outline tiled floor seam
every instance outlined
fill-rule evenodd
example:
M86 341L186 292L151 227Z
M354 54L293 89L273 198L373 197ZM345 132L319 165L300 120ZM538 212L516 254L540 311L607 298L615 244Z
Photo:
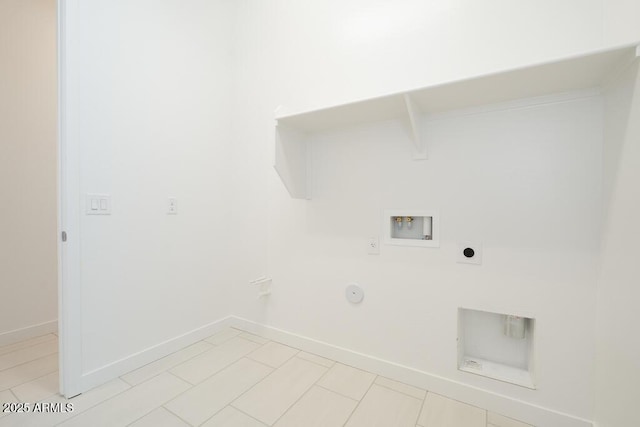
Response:
M52 374L56 372L57 372L57 370L41 376L28 381L15 386L7 390L12 392L13 395L17 397L17 396L13 391L14 388L20 387L26 384L39 380ZM58 389L57 391L52 394L59 394L59 393Z
M291 356L281 363L280 366L276 367L267 364L251 357L251 354L268 344L269 343L264 343L258 348L245 356L243 356L251 360L262 364L263 365L268 366L273 369L278 369L299 354L301 350L296 349L292 347L289 348L291 348L299 351L297 351ZM247 340L249 341L257 344L259 344L254 341Z
M239 338L243 340L251 342L257 344L262 345L260 346L265 345L270 342L272 341L270 340L266 341L268 342L263 343L252 340L246 337L241 336L241 334L233 337L231 338ZM225 342L227 342L226 340Z
M191 387L175 396L169 401L162 404L163 407L172 400L176 399L185 393L191 390L196 386L203 383L214 376L226 369L230 366L244 358L251 361L259 364L263 366L267 367L272 370L271 372L260 381L259 381L250 387L238 396L231 402L225 406L232 406L236 409L241 410L232 405L233 401L234 402L262 381L268 377L278 369L273 367L257 361L250 359L245 355L240 357L228 365L221 369L217 372L203 380L198 384L194 385L175 374L172 373L168 370L163 372L168 373L181 380L186 382L191 385ZM177 416L184 421L189 425L192 424L183 419L177 414L169 409L170 408L164 407L168 410L173 414ZM211 418L221 411L224 407L218 411L206 420ZM205 420L202 424L204 424Z
M420 424L419 425L420 416L421 416L426 404L426 399L428 395L431 392L427 391L425 394L425 396L422 400L422 404L420 408L420 410L418 414L418 418L416 421L416 427L425 427Z
M361 403L364 399L371 389L376 380L379 376L380 375L375 375L374 379L373 380L366 391L353 409L346 421L344 422L343 426L346 426L349 422Z
M148 412L125 426L129 426L134 423L147 416L161 407L164 408L164 406L166 404L178 396L176 395L159 404L159 405L154 407ZM189 383L181 378L180 378L175 375L171 374L172 375L180 380L186 382L188 385ZM134 387L129 388L118 394L124 393ZM150 377L149 379L139 384L142 384L152 379ZM172 412L171 413L177 416L183 421L187 422ZM185 390L185 391L190 390L193 386ZM186 424L191 425L188 421ZM167 372L169 371L164 371ZM111 399L106 399L109 400Z
M31 344L24 347L20 347L6 353L1 353L0 356L2 356L13 353L13 352L22 350L33 347L37 345L43 344L57 339L57 337L55 338L51 338L51 339L40 342L34 343L36 344ZM40 337L48 335L49 334L46 334L41 336L32 338L33 339L40 338ZM3 347L9 347L7 346L18 344L16 343L12 344L10 344ZM0 351L2 348L2 347L1 348L0 346Z
M429 392L425 390L425 398L420 398L398 390L384 385L379 383L375 383L375 380L374 382L376 385L392 391L396 392L420 401L420 400L424 401L426 397L426 392ZM407 385L409 384L402 383L401 384Z
M441 396L447 399L452 400L458 403L474 407L475 408L483 410L488 413L488 410L484 408L471 404L470 403L461 401L451 397L445 395L427 391L427 393L432 393L436 395ZM426 397L425 395L425 399L426 401Z
M178 414L176 413L166 406L170 401L178 397L180 395L178 395L156 408L148 414L147 414L135 421L133 422L135 422L148 415L159 408L163 408L169 412L170 414L174 415L182 421L186 423L187 425L192 426L192 424L184 419ZM189 388L187 391L190 390ZM130 425L134 423L129 424Z
M208 420L212 418L217 414L223 410L228 407L231 407L252 419L264 425L268 426L268 424L249 414L241 409L236 407L232 405L233 402L223 408L211 417L201 424L201 425L205 424Z
M250 415L245 413L244 411L237 407L232 404L242 397L248 392L271 376L275 372L280 368L275 368L264 363L256 361L245 356L243 356L247 359L260 364L269 368L273 370L259 381L254 384L230 402L227 406L231 406L235 409L249 416L254 419L255 419L264 424L269 425L264 422Z
M347 396L337 391L331 389L319 384L318 385L317 382L312 385L318 387L336 394L342 397L347 398L356 402L359 402L363 399L354 399L353 397ZM368 389L367 387L367 393L370 387L370 385Z
M253 350L241 356L224 366L220 369L207 377L202 379L197 383L195 384L169 371L175 368L187 362L187 361L182 362L177 365L170 368L164 371L165 372L170 373L174 376L187 383L191 385L192 387L200 384L204 382L220 372L226 369L238 361L243 358L247 358L248 354L256 350ZM199 353L199 354L193 357L199 356L207 352ZM204 341L208 343L206 340L201 340ZM270 365L269 367L273 369ZM210 349L209 351L214 349Z
M298 356L304 350L301 350L293 356L297 358L308 362L313 363L318 366L321 366L325 368L329 369L331 368L326 366L308 359ZM320 357L322 356L317 356ZM310 354L312 354L311 352Z
M308 394L311 389L315 386L317 386L316 382L320 379L317 379L315 383L310 386L305 392L301 394L301 396L284 411L276 420L272 425L275 426L281 418L285 416L304 396Z
M238 335L235 336L244 340L250 341L251 342L262 345L268 344L270 342L278 342L260 336L258 335L252 334L250 335L254 335L260 338L267 340L266 342L261 342L254 340L251 339L242 335L242 333ZM250 333L249 332L243 331L243 333L251 334Z
M4 369L0 370L0 374L6 371L17 368L24 365L49 357L55 354L59 354L57 350L53 352L34 359L23 362ZM46 374L46 376L50 374L55 371L53 371ZM23 382L19 385L24 384ZM29 382L31 381L26 381Z
M74 408L73 415L65 419L59 423L55 424L56 427L82 414L95 407L108 401L133 388L134 387L130 386L129 387L111 396L106 399L100 401L76 413ZM81 393L68 399L62 395L60 395L71 403L73 403L73 399L77 397L81 396L85 393ZM126 381L125 384L130 385ZM92 390L86 391L88 392Z
M119 378L124 382L132 387L136 386L143 383L164 373L170 373L169 371L174 368L193 359L210 350L212 350L208 349L200 353L195 354L187 359L183 360L176 364L167 368L160 372L152 376L137 384L133 384L129 382L125 379L123 377L127 375L152 363L159 361L160 359L151 362L133 371L128 372L117 378ZM200 342L204 342L211 345L215 347L217 345L209 343L204 340L201 340L191 344L194 345ZM182 350L179 350L164 357L168 357L173 354L177 353ZM190 382L182 378L178 377L180 379L190 384ZM178 376L173 374L171 375Z

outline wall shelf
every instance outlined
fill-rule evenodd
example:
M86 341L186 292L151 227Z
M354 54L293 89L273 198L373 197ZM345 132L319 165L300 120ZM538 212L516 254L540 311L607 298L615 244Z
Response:
M310 157L307 145L307 135L364 123L398 119L406 123L413 145L413 158L417 160L426 159L428 154L426 142L420 131L419 121L422 115L503 102L599 87L606 83L608 77L640 54L637 45L628 45L620 47L582 54L552 61L434 85L422 88L294 114L277 114L275 168L292 198L311 199L309 180Z

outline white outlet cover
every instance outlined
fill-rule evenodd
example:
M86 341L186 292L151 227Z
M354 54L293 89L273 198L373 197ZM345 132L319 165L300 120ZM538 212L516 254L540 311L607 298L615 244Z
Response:
M367 253L371 255L375 255L380 254L379 240L378 237L372 237L368 239L367 244Z
M167 214L172 215L176 215L177 213L178 206L177 205L177 199L172 197L171 196L168 200L167 209Z
M357 304L363 301L364 296L364 292L362 288L355 283L351 283L346 287L345 295L348 301L354 304Z
M470 264L481 265L482 263L482 246L481 242L475 241L462 241L458 243L458 249L457 262ZM473 249L473 256L469 257L465 255L465 249Z

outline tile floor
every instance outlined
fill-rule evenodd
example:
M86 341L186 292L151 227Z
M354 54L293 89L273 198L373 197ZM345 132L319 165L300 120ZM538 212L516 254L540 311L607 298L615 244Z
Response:
M532 427L523 423L429 392L283 345L236 329L229 328L169 356L140 368L70 400L58 396L57 349L57 336L50 334L0 348L0 403L36 402L73 403L74 411L70 413L56 413L0 414L0 427L93 426L171 427L197 426L212 427L417 427Z

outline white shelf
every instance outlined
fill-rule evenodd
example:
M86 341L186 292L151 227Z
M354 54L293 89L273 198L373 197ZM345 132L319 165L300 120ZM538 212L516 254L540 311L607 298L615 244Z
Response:
M424 139L420 135L418 121L420 115L572 91L602 86L608 76L638 55L637 45L628 45L620 47L597 51L543 63L455 81L446 82L426 87L299 113L277 115L275 167L289 192L293 198L310 198L307 169L309 163L305 135L363 123L397 119L401 119L406 123L413 142L413 159L425 159L428 155Z

